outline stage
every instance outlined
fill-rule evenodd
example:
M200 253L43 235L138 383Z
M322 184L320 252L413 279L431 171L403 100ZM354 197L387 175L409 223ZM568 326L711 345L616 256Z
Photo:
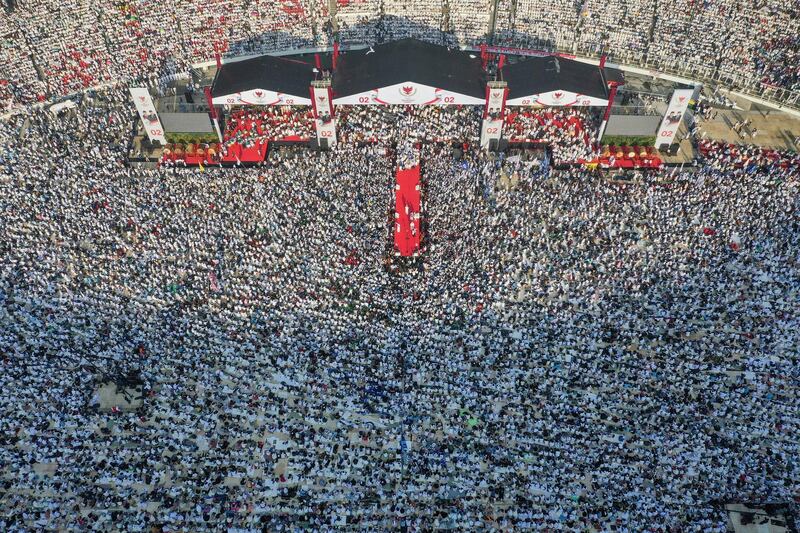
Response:
M267 157L270 142L257 140L244 145L237 143L232 143L224 148L218 143L196 146L168 145L163 151L160 162L162 165L166 163L182 166L191 167L249 165L262 163Z

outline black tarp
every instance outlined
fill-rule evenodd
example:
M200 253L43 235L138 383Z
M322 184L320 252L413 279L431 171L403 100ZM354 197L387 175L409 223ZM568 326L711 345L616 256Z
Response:
M512 99L555 91L566 91L602 99L609 99L607 82L612 81L623 82L622 73L615 69L602 69L598 66L556 56L546 56L544 57L530 57L505 65L501 71L501 79L508 83L509 93L508 98Z
M310 84L318 76L314 72L313 57L311 63L294 58L265 55L250 59L224 64L217 72L212 87L212 97L218 97L258 89L266 90L301 97L308 98Z
M339 55L336 70L333 76L333 91L336 98L349 96L405 82L412 82L481 99L485 98L486 77L478 53L458 50L413 39L404 39L366 49L345 52Z

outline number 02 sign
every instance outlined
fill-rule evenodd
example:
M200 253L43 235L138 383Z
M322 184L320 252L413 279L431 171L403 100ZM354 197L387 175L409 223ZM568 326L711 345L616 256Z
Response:
M158 141L163 144L167 144L164 134L164 129L152 100L152 98L147 88L141 88L131 87L130 93L144 129L150 141Z
M695 89L676 89L673 94L666 112L658 130L656 138L656 146L666 143L671 143L677 134Z

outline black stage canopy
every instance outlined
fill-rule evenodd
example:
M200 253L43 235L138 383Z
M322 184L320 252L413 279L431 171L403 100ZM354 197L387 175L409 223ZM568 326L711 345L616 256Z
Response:
M314 64L306 61L284 57L266 55L240 61L224 64L217 72L212 87L212 95L215 104L254 104L261 105L284 104L310 104L309 89L311 82L318 76L314 71Z
M480 58L477 54L441 46L413 39L404 39L364 49L344 52L338 57L336 70L333 77L333 93L337 99L409 82L485 101L486 76Z
M608 82L613 81L620 83L625 82L620 70L604 68L574 60L556 56L526 58L506 65L500 71L501 78L509 84L508 105L533 105L537 103L544 105L604 105L609 95Z

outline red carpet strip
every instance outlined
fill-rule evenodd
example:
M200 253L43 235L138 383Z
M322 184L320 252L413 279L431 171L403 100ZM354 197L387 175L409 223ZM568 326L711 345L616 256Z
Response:
M398 170L396 174L396 184L395 229L394 233L395 247L401 256L411 256L419 250L421 242L420 221L419 217L421 204L420 199L420 167L416 166L410 169Z

